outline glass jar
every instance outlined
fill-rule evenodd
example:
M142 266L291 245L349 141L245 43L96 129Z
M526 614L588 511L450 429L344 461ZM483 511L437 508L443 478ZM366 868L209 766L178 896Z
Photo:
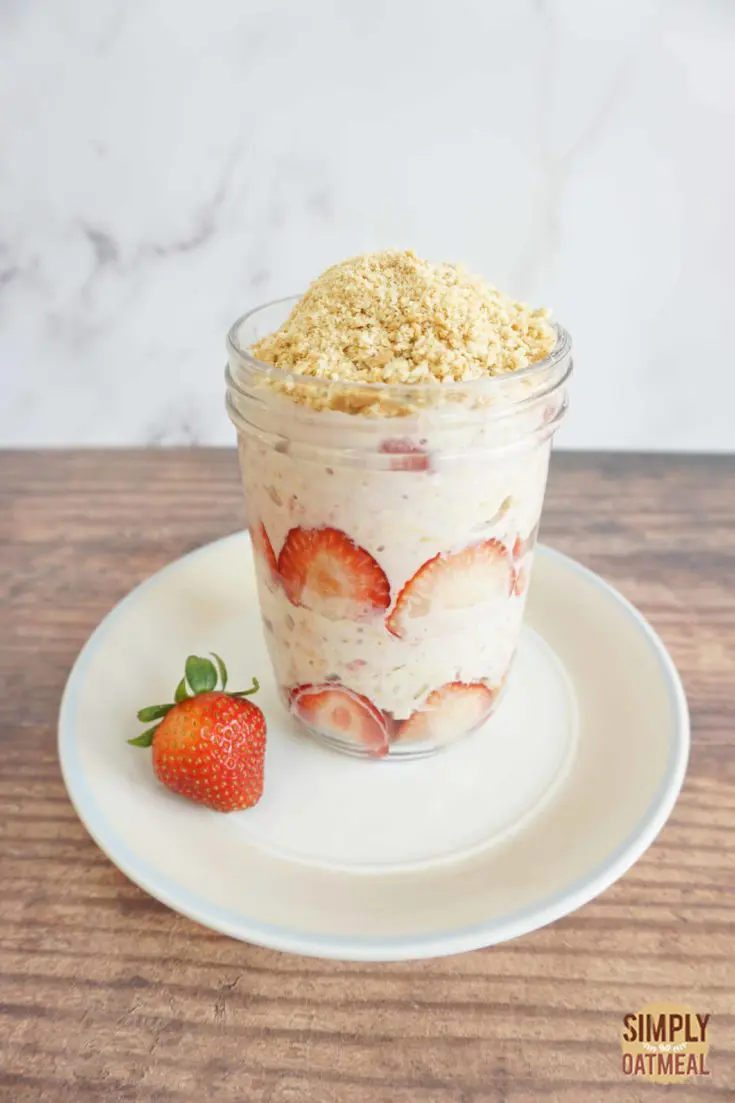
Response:
M253 541L261 615L270 656L283 703L308 732L331 747L354 755L400 759L426 755L485 725L501 700L519 635L546 481L551 439L566 410L566 384L572 368L570 337L557 325L557 344L547 359L517 372L464 383L388 384L323 380L283 371L254 359L249 350L260 337L279 328L298 298L267 304L239 318L228 335L227 407L237 432L247 516Z

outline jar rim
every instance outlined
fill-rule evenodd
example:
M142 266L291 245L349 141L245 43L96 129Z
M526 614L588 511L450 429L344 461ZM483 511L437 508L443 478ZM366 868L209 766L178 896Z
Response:
M551 323L557 337L555 345L546 357L515 371L463 381L398 383L377 381L333 380L282 369L271 363L259 360L239 341L239 334L244 324L263 311L287 303L295 305L303 296L297 295L276 299L256 306L238 317L229 329L227 336L227 348L252 370L287 383L319 389L328 384L332 394L338 394L343 390L352 394L400 396L406 398L429 392L435 395L439 386L444 394L490 391L508 384L510 380L533 380L534 376L544 377L548 371L562 364L572 353L572 341L568 331L557 322Z

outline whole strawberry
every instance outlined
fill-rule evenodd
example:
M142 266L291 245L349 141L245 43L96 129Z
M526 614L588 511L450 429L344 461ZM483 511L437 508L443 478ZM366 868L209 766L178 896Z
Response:
M157 777L170 790L217 811L228 812L250 808L260 800L263 788L266 724L262 711L245 698L259 689L258 681L254 677L251 689L225 693L228 676L224 662L214 654L216 665L206 658L191 655L186 659L185 676L177 687L173 703L147 707L138 712L138 719L144 722L160 721L139 736L128 741L132 745L152 748L153 767Z

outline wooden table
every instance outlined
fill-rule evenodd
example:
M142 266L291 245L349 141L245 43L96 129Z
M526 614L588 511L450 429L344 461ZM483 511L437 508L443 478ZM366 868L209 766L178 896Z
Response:
M437 961L369 966L302 959L249 946L209 932L144 895L105 858L76 819L61 782L55 747L58 700L74 656L98 621L125 592L175 556L241 526L242 507L234 452L172 451L0 453L0 835L0 1100L4 1103L84 1103L113 1099L148 1103L332 1103L590 1103L665 1100L676 1103L735 1098L735 459L559 454L554 459L542 537L600 572L641 608L666 641L682 673L692 711L694 746L686 786L668 826L645 857L601 898L553 926L499 947ZM710 1080L668 1088L624 1079L620 1069L620 1017L653 1000L682 1001L711 1016Z

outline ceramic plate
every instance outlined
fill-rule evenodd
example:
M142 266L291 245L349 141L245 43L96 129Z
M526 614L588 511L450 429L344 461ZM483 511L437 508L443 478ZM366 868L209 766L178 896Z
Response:
M167 566L127 596L103 621L78 657L63 696L59 728L60 759L69 796L90 834L120 870L160 902L224 934L281 950L337 959L394 960L442 955L487 946L538 928L581 906L619 878L651 844L667 818L682 784L689 746L688 710L678 675L659 638L636 610L600 578L567 557L540 546L517 660L500 710L482 730L432 758L412 762L364 761L333 753L301 735L277 699L260 626L249 538L240 533L205 547ZM224 816L179 799L160 787L152 772L149 752L128 746L126 739L141 730L134 714L141 705L166 698L177 684L188 652L225 655L233 687L257 674L269 730L264 797L254 810Z

